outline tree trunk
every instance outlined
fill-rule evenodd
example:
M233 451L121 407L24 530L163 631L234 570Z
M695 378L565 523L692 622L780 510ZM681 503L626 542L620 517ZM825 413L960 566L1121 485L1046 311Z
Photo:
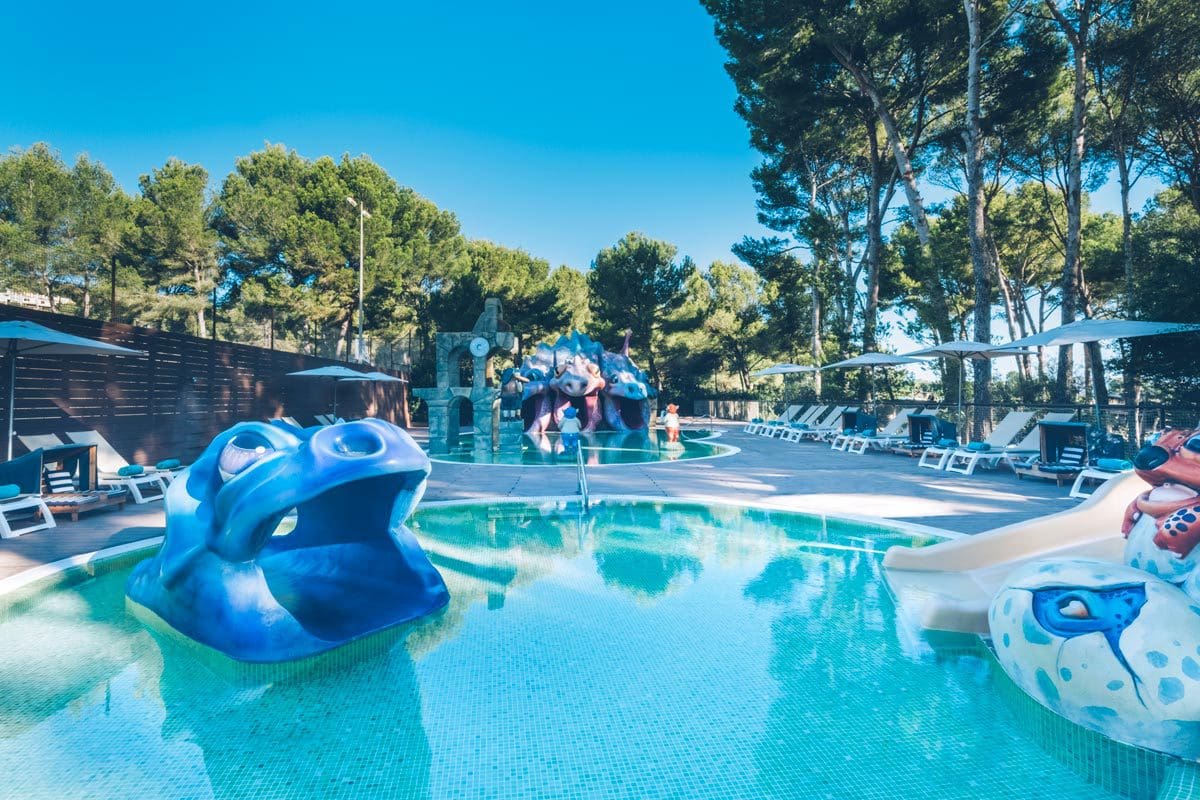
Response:
M821 306L821 294L817 282L816 269L814 265L814 275L812 289L812 318L811 351L814 365L818 367L822 365L821 327L822 323ZM822 388L821 372L817 371L813 373L816 398L820 399Z
M110 276L111 280L110 291L110 301L109 322L117 321L117 278L118 262L115 255L110 258Z
M990 267L986 246L986 229L984 197L982 113L980 96L981 66L980 0L963 0L968 27L969 48L968 53L966 125L963 136L966 142L966 169L968 209L968 237L973 276L974 294L973 332L975 342L990 343L992 289L990 283ZM990 413L991 360L987 359L974 360L972 438L983 439L986 415Z
M1132 184L1126 150L1119 137L1116 149L1122 216L1122 237L1124 268L1126 317L1136 319L1135 292L1136 280L1132 236L1132 218L1130 204L1130 195ZM1140 419L1137 413L1137 407L1140 401L1140 384L1130 351L1127 349L1124 361L1123 388L1125 405L1130 409L1131 419L1131 428L1135 444L1141 442Z
M208 299L202 298L199 306L196 311L197 336L200 338L207 338L207 329L205 307ZM195 291L199 294L201 293L202 277L200 266L193 266L193 274Z
M928 220L908 150L894 118L874 83L860 66L853 62L846 51L835 43L827 44L830 51L839 62L853 77L859 89L869 100L886 134L903 186L913 225L923 250L928 251L931 238Z
M1066 202L1067 222L1060 308L1063 325L1075 321L1078 298L1078 285L1076 276L1080 254L1082 210L1082 165L1086 151L1088 83L1088 49L1092 8L1092 0L1078 2L1078 27L1073 26L1052 0L1044 0L1046 5L1065 35L1072 52L1074 77L1070 147L1066 180ZM1069 400L1069 385L1072 369L1071 346L1064 346L1060 349L1055 391L1057 400L1064 402Z

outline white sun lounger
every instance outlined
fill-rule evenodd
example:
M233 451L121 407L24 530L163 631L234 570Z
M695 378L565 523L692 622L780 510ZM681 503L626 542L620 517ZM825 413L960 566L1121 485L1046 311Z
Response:
M840 430L842 413L846 410L846 406L836 406L818 423L807 429L801 430L794 441L801 441L805 439L819 440L828 434L835 433Z
M34 494L23 494L0 501L0 539L14 538L28 533L55 528L56 522L42 497ZM22 519L31 512L38 512L34 522L23 527L14 527L15 519L9 519L10 514Z
M945 471L971 475L980 463L993 468L1002 461L1013 467L1021 465L1032 457L1036 458L1040 453L1040 432L1036 423L1019 443L986 451L971 451L960 448L949 454L944 467ZM1038 422L1066 422L1074 418L1076 412L1051 412L1042 417Z
M787 426L798 414L802 410L803 406L799 405L791 405L777 418L763 424L757 431L758 435L770 438L774 438L778 433L787 428Z
M127 489L135 503L140 504L163 499L167 485L172 477L169 470L157 470L153 467L144 467L144 473L137 475L120 475L119 470L131 464L116 451L106 439L96 431L76 431L65 434L73 443L96 446L98 481L101 485ZM145 489L155 490L153 494L146 494Z
M785 429L780 435L781 440L793 441L798 441L799 434L804 430L816 424L817 420L830 408L826 405L816 405L799 417L788 424Z
M1011 445L1036 413L1028 411L1011 411L999 422L984 441L990 448L985 451L970 451L962 447L944 447L936 446L927 448L922 454L917 466L938 470L945 469L949 462L961 452L967 455L961 456L965 466L967 461L978 461L970 457L975 455L1003 449ZM970 465L970 471L963 474L972 474L974 466Z
M881 449L898 441L907 440L908 416L919 412L919 408L914 408L901 409L875 436L859 435L850 437L845 447L845 452L857 454L864 454L869 446Z

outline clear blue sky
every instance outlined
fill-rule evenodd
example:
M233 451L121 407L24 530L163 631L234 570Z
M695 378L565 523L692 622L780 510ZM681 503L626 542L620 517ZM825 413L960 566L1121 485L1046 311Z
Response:
M47 140L69 159L82 150L105 163L126 188L135 188L137 177L172 156L205 165L216 182L232 168L234 158L270 142L287 144L307 157L367 153L401 182L459 215L465 234L524 248L553 262L585 268L597 251L633 229L670 241L701 264L723 257L744 234L760 234L748 172L756 162L743 124L732 110L735 95L709 20L697 0L498 3L467 0L460 2L258 3L15 3L5 9L5 57L11 68L0 120L0 141L5 147Z
M634 229L672 242L702 265L732 257L728 248L744 236L769 233L757 224L749 172L758 160L732 107L736 94L722 67L724 57L698 0L613 0L603 3L410 2L394 3L208 3L191 10L166 4L12 4L5 10L6 60L12 66L0 120L0 145L49 141L69 159L83 150L104 162L129 190L139 175L173 156L205 165L217 181L232 168L235 157L274 141L310 156L367 153L401 182L458 214L465 234L525 249L556 264L586 268L597 251ZM1092 209L1115 211L1119 200L1111 183L1093 195ZM886 315L894 328L885 346L906 351L916 344L895 330L895 314ZM1136 195L1136 207L1162 185L1145 178ZM947 192L925 185L928 200L944 200Z

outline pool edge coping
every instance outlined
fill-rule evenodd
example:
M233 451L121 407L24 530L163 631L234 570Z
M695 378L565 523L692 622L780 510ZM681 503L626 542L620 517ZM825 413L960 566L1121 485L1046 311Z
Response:
M675 466L681 464L727 457L735 455L742 451L740 447L731 444L709 441L718 439L726 432L709 430L708 435L694 438L689 440L700 443L708 443L707 446L719 451L707 455L669 460L661 460L641 462L617 462L606 464L586 464L587 469L605 469L616 466L633 466L640 467ZM432 463L463 467L541 468L567 468L576 466L574 462L546 464L522 464L488 463L469 461L454 461L443 458L444 454L432 455L425 447L421 449Z

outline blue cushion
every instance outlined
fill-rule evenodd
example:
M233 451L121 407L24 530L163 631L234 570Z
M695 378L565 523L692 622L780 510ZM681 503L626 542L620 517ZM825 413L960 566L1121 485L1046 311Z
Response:
M853 435L857 433L856 429L852 428L843 428L843 435Z
M967 450L975 452L985 452L991 450L991 444L984 442L979 442L971 441L966 446Z
M958 443L956 439L948 438L939 439L936 443L938 447L946 448L951 447L957 447Z
M117 470L117 475L125 477L137 476L144 473L144 467L140 465L127 465Z
M792 423L791 425L794 429L805 430L809 428L809 423Z
M1120 472L1133 469L1134 465L1131 461L1123 459L1109 458L1099 458L1096 463L1098 468L1109 471Z
M174 458L170 458L159 462L155 465L157 469L168 470L179 468L181 465L181 460Z
M751 422L757 424L757 423L761 423L763 421L761 417L756 417L752 418Z
M864 431L862 435L866 437L874 437L878 434L875 428L871 428Z
M6 484L4 485L0 485L0 500L4 500L14 498L21 494L21 488L16 484Z

